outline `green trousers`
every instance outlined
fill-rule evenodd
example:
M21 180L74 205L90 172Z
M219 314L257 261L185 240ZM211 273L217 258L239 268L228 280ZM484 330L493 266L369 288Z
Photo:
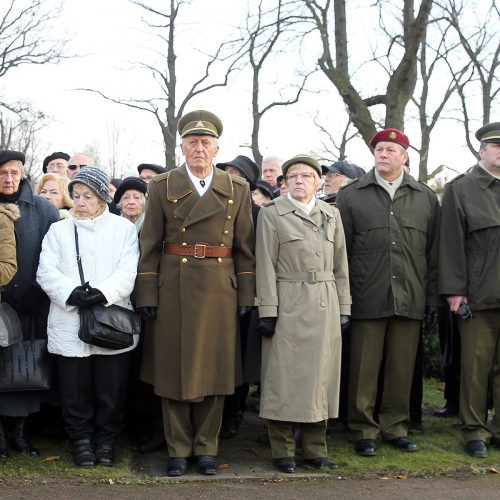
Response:
M295 457L295 452L296 444L294 434L294 425L299 426L301 432L303 453L305 458L308 459L327 457L326 432L327 426L327 422L323 421L312 423L297 423L273 420L267 421L272 454L273 458Z
M465 320L458 319L458 325L461 341L461 369L460 392L460 416L464 423L462 430L465 440L482 440L488 442L491 438L500 443L500 308L491 310L475 311L472 320ZM488 399L488 382L491 375L492 394L494 414L490 424L487 421Z
M368 320L351 320L348 404L348 424L356 440L365 439L376 439L381 433L384 441L407 436L409 421L409 403L412 380L420 332L421 321L401 317L394 316L387 318ZM385 353L385 364L383 374L384 385L378 422L374 419L374 409L376 405L378 378Z
M218 451L218 441L222 418L224 400L224 396L207 396L201 401L195 403L162 398L163 419L165 436L170 457L184 457L204 455L216 456Z

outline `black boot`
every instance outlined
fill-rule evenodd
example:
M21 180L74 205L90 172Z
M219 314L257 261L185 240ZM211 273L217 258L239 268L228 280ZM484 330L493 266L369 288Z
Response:
M84 438L77 440L73 441L73 460L76 466L85 467L93 467L95 464L95 458L94 453L91 446L91 440L88 438Z
M39 457L39 451L32 446L27 436L25 427L26 419L25 417L14 417L14 423L12 431L11 439L12 449L26 454L32 457Z
M7 440L3 425L1 418L0 419L0 460L4 460L8 458L9 457Z

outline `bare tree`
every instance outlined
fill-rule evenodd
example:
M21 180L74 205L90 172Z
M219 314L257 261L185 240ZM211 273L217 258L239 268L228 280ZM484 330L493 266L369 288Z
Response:
M440 4L444 11L447 20L456 33L463 51L464 57L470 60L474 71L472 77L462 82L460 80L460 72L450 65L450 69L457 84L457 90L461 103L462 121L464 125L465 137L469 149L477 158L477 150L470 139L471 125L471 120L478 119L482 125L490 122L492 110L495 110L494 103L500 92L498 71L500 67L500 42L498 34L498 27L500 19L499 7L496 2L492 1L491 6L477 22L477 26L467 26L465 20L470 18L469 14L470 4L460 0L445 0ZM477 89L479 86L481 116L476 114L477 104L469 96L469 89ZM471 90L471 94L477 93L477 90Z
M133 108L151 113L157 122L162 132L165 150L165 160L167 169L176 168L176 128L179 118L184 114L186 107L194 97L219 87L223 87L227 85L231 73L236 69L238 48L237 40L227 40L221 43L213 54L204 54L205 62L203 70L197 79L189 85L184 85L185 92L182 96L178 96L178 72L177 55L175 45L180 12L183 6L191 4L193 0L168 0L169 10L163 11L155 8L146 2L142 2L138 0L128 0L141 8L148 18L141 18L147 27L152 29L164 50L158 48L157 52L163 54L165 67L161 67L143 62L138 65L150 73L160 88L162 96L157 98L131 99L119 99L109 96L98 90L92 89L79 89L97 93L107 100ZM223 76L219 78L213 77L216 67ZM224 63L226 68L220 69Z
M107 168L111 178L121 178L123 174L131 169L130 158L130 154L133 143L132 138L128 137L125 130L114 121L108 125L107 132L109 156Z
M10 149L22 152L26 155L25 168L25 173L30 175L33 181L38 179L42 172L39 157L39 150L40 144L37 137L39 132L48 125L48 118L43 112L36 110L34 106L30 103L24 102L19 102L7 107L0 106L0 149Z
M367 144L376 129L377 122L371 112L371 106L381 105L385 107L384 126L404 129L404 111L415 89L417 56L418 50L423 38L433 0L421 0L417 10L414 0L403 0L402 10L396 7L399 18L399 31L394 30L394 22L389 29L387 17L391 15L391 3L387 0L377 0L375 4L379 10L379 24L381 32L387 39L387 51L383 56L374 54L373 58L385 69L387 80L384 93L366 97L362 96L365 88L356 87L349 65L350 55L348 49L346 0L298 0L293 4L302 9L302 14L297 14L297 21L310 26L319 36L322 52L318 59L320 68L328 79L336 88L345 104L352 122ZM332 42L329 28L332 23L330 19L333 14L334 37Z
M301 77L301 81L295 86L288 83L287 88L296 87L291 97L285 98L281 97L264 105L260 105L262 83L261 79L265 64L271 65L273 52L284 53L288 50L293 39L292 34L289 30L292 25L294 17L290 15L283 15L282 7L288 3L284 0L278 0L277 5L267 12L264 8L265 0L259 0L255 15L248 11L243 36L245 42L242 46L241 51L244 57L248 59L251 70L252 86L252 122L251 145L252 154L257 164L261 166L263 158L260 147L259 133L262 120L265 114L273 108L287 106L297 103L309 77L314 71L310 71Z
M52 40L49 35L58 18L61 6L51 7L51 2L44 0L3 0L0 6L0 78L4 76L11 70L22 65L56 63L63 57L66 41L62 39Z

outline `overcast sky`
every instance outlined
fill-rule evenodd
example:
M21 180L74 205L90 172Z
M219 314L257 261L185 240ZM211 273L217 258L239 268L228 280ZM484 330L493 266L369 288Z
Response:
M152 114L133 110L108 102L96 95L74 90L81 87L98 89L114 97L143 97L160 94L151 77L133 67L132 62L152 58L152 38L144 33L145 28L140 19L141 9L124 0L66 0L57 28L69 38L68 52L83 56L64 60L57 65L23 66L10 72L2 81L3 90L12 99L28 99L38 108L52 117L50 125L41 135L43 156L57 150L73 153L84 150L88 144L94 144L100 152L104 168L110 156L110 130L119 130L119 158L127 170L143 162L164 163L163 144L160 129ZM285 159L303 152L322 154L321 140L312 122L317 109L321 110L334 135L340 134L347 119L347 115L333 88L321 74L312 81L319 94L306 96L301 105L274 110L266 116L262 129L261 142L263 155L276 155ZM179 50L178 62L181 76L179 90L182 95L182 84L189 81L190 75L199 75L203 67L193 54L193 48L209 51L220 42L220 32L231 32L231 25L237 25L242 16L245 0L195 0L182 17L183 23L176 42ZM222 118L225 128L220 143L219 161L227 161L239 154L251 155L250 150L241 146L249 143L251 129L249 83L244 74L239 74L229 87L200 96L189 105L188 110L200 108L212 110ZM430 169L442 163L450 164L462 172L475 160L464 147L463 132L454 122L446 120L437 127L431 155ZM289 54L290 65L268 68L268 80L282 76L292 79L296 58L315 60L316 54L312 46L307 48L311 53ZM372 166L371 153L360 140L349 147L349 159L367 170ZM367 9L357 9L355 28L359 33L371 28L376 21L370 17L367 3ZM365 43L366 51L373 41L359 38L349 46ZM411 141L416 124L408 124L406 129ZM410 152L413 165L417 164L418 154ZM368 78L367 85L377 85Z

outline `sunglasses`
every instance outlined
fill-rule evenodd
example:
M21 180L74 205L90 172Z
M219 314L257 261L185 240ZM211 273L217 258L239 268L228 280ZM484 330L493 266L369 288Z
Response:
M78 169L76 168L80 168L80 169L85 167L89 165L83 164L85 165L68 165L68 169L73 171L74 170Z

